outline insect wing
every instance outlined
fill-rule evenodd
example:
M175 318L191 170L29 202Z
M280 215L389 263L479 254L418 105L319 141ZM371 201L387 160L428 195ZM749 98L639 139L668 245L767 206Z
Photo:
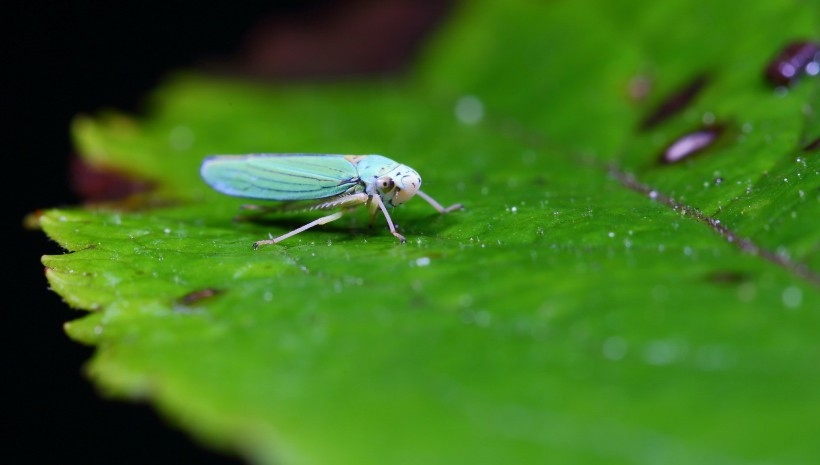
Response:
M219 192L229 195L255 199L288 201L293 200L321 199L341 194L360 182L356 167L342 155L304 154L256 154L254 155L219 155L206 158L201 167L201 175L205 182Z

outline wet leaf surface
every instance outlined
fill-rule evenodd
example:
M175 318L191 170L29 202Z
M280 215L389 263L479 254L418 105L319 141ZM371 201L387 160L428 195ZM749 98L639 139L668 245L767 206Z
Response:
M138 117L113 113L78 117L73 127L77 146L88 164L127 173L154 189L117 202L45 211L39 219L44 231L70 253L43 257L51 287L71 306L91 311L66 327L71 338L98 347L88 372L112 396L150 399L167 417L211 446L230 448L255 463L361 464L366 463L808 463L817 456L820 296L820 153L810 147L820 134L818 79L806 78L785 92L772 89L762 77L768 62L784 44L817 31L818 13L802 3L753 2L742 9L718 2L635 2L625 5L588 1L532 5L528 2L475 2L463 7L437 35L415 72L403 79L303 85L271 85L191 74L176 75L154 93L151 113ZM390 213L408 242L400 245L380 220L369 230L364 210L254 252L252 243L314 220L316 213L293 213L255 222L234 220L245 201L216 194L199 178L198 167L205 155L261 152L379 153L416 168L424 179L424 190L444 204L463 202L466 210L440 215L416 198ZM726 125L718 143L675 164L659 164L659 154L682 134L716 122ZM710 77L695 97L651 128L639 131L642 120L705 68ZM637 75L648 78L645 99L636 102L628 89ZM751 20L771 27L749 28Z

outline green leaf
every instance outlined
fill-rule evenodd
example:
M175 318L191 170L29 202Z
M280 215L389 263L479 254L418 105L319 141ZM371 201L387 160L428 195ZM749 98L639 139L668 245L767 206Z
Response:
M152 183L153 191L120 203L48 210L39 219L44 232L71 253L43 257L49 283L70 305L91 313L66 325L69 336L97 348L88 372L105 392L121 398L145 399L209 446L229 449L259 464L536 463L810 463L820 455L820 362L820 152L806 146L820 135L820 80L807 77L786 91L773 90L761 77L766 64L791 39L816 37L820 9L816 2L628 2L521 2L466 3L436 37L413 75L390 81L263 85L182 72L155 92L149 116L137 118L117 113L77 118L73 127L78 149L88 162ZM259 221L235 221L243 200L221 196L202 182L197 169L206 155L263 152L379 153L418 169L426 191L444 205L461 201L467 209L441 216L417 199L390 213L408 242L400 245L380 220L369 230L364 210L254 252L252 242L286 232L319 217L315 211L275 216ZM720 123L724 129L714 146L677 164L662 164L658 158L665 146L706 123ZM645 115L691 80L704 74L706 85L690 104L649 131L637 130ZM636 82L650 83L647 98L629 92Z

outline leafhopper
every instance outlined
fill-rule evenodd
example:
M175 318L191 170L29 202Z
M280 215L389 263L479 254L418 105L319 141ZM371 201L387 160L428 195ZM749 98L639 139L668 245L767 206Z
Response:
M417 194L441 214L463 208L460 203L445 207L419 189L422 181L416 170L380 155L357 155L277 153L272 154L218 155L207 157L202 163L200 173L205 182L217 191L227 195L259 200L270 200L286 202L274 210L291 210L295 208L309 210L338 210L280 236L258 241L253 244L254 250L262 245L275 244L315 226L326 224L341 218L343 214L362 205L366 206L370 215L369 226L373 225L378 211L384 215L391 233L403 243L406 238L398 233L388 211L388 207L399 206ZM257 210L270 210L259 206L245 206Z

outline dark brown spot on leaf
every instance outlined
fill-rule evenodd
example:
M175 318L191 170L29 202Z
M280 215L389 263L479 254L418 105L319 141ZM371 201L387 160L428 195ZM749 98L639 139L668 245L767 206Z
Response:
M818 137L804 146L802 150L806 152L813 151L819 149L820 149L820 137Z
M71 184L74 191L87 202L93 203L120 200L136 194L150 191L153 187L150 182L136 179L116 170L91 165L83 159L78 157L73 157L69 164Z
M725 270L723 271L717 271L712 273L707 276L707 281L712 282L710 283L725 285L738 284L749 280L749 276L743 272L731 270Z
M705 127L700 129L683 135L668 145L661 155L660 162L664 164L670 164L677 163L705 150L714 144L722 134L724 130L724 126L720 125L714 125Z
M806 75L813 76L820 74L820 44L810 41L795 41L786 45L767 66L765 71L765 75L768 81L775 86L780 87L790 86L797 82L801 77Z
M679 113L694 101L694 100L708 82L708 76L705 74L701 74L692 79L681 88L666 98L656 106L652 112L641 122L640 129L645 130L651 129L669 118Z
M179 299L179 303L183 305L188 306L198 302L202 300L210 298L215 296L223 292L216 289L210 288L206 288L204 289L198 290L187 294Z

